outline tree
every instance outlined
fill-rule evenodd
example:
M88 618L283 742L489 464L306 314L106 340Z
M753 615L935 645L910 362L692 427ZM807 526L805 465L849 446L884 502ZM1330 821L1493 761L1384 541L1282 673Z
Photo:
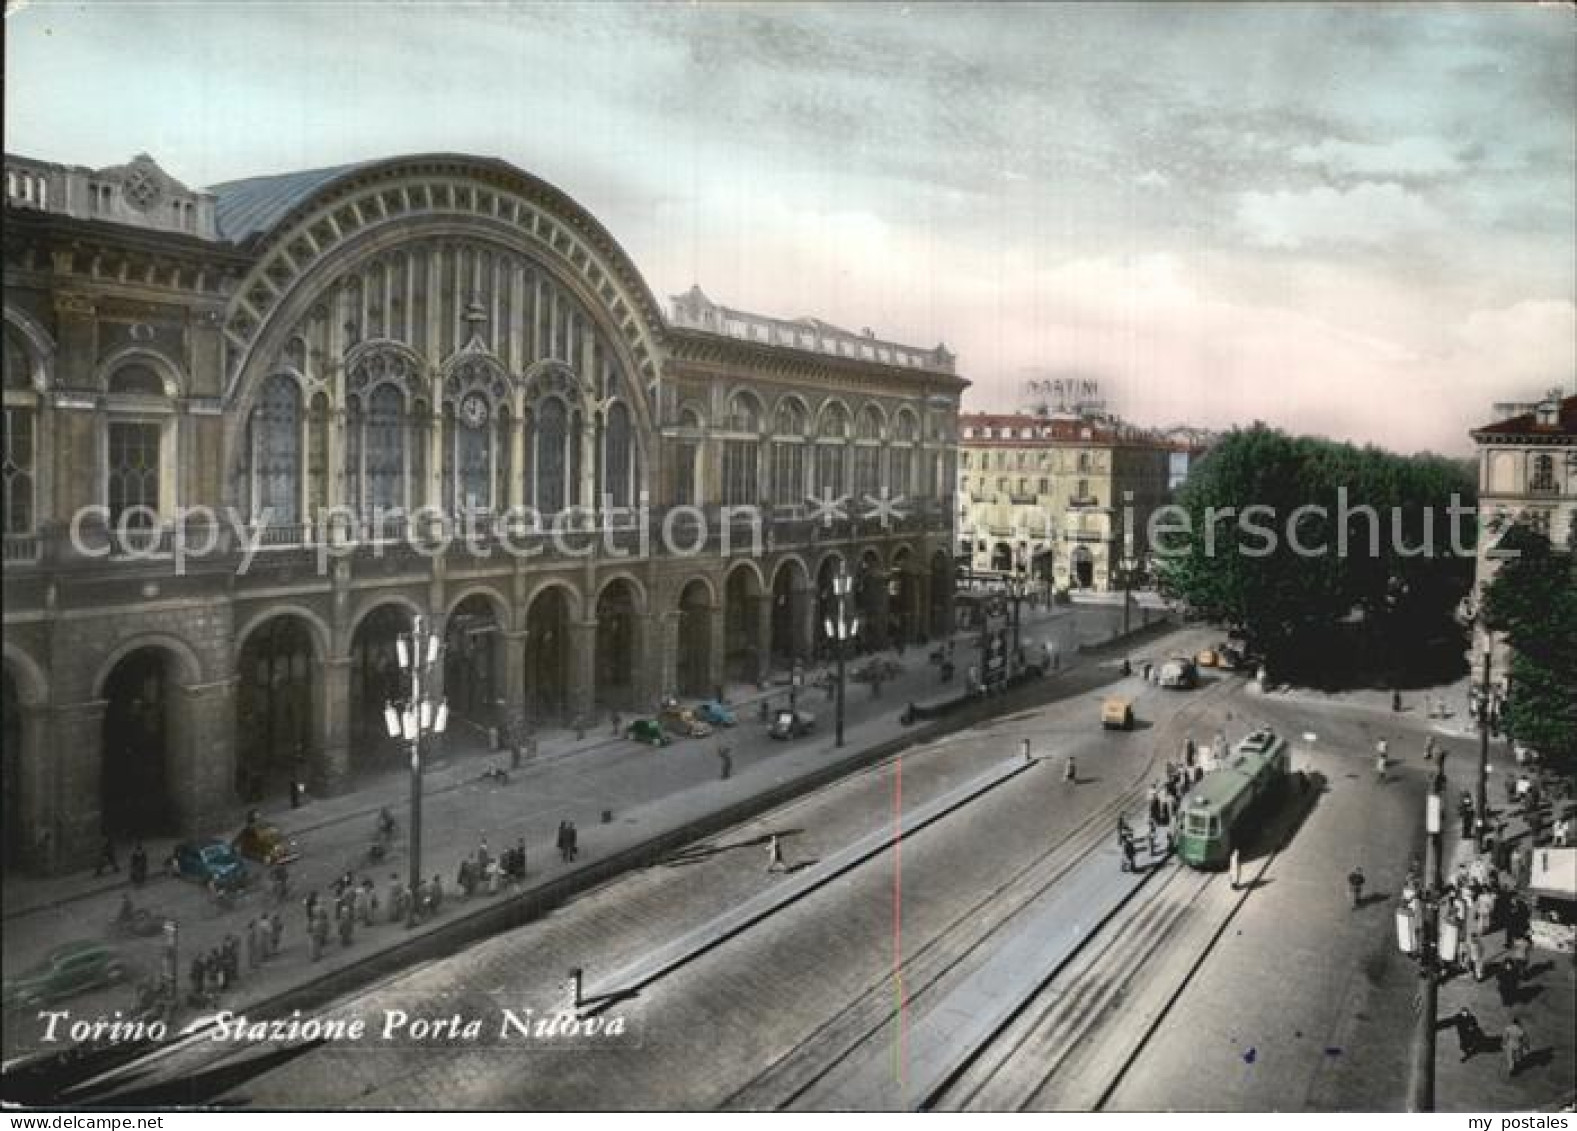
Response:
M1510 736L1546 755L1564 758L1577 757L1577 555L1555 549L1543 534L1521 522L1510 527L1496 545L1505 558L1483 594L1486 627L1504 634L1512 652L1508 699L1502 711L1502 723Z
M1183 530L1168 535L1158 530L1158 566L1165 591L1241 632L1278 672L1306 675L1324 681L1352 675L1355 657L1389 671L1417 661L1419 640L1436 642L1435 655L1460 665L1460 650L1447 637L1461 634L1451 617L1471 579L1471 558L1454 552L1448 509L1453 501L1471 509L1474 484L1460 464L1433 456L1405 457L1379 450L1287 434L1258 425L1226 435L1195 469L1179 493Z

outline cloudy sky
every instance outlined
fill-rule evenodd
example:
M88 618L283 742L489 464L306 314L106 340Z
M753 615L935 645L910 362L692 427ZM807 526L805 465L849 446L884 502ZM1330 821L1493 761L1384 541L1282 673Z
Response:
M1399 448L1462 451L1494 400L1524 400L1576 376L1577 22L1569 5L986 5L128 3L7 3L6 150L96 168L145 151L190 185L409 152L443 150L500 156L560 186L604 220L661 296L698 282L717 302L784 315L809 314L916 344L948 343L975 384L966 407L1011 408L1026 377L1096 376L1117 406L1140 422L1219 424L1257 420Z

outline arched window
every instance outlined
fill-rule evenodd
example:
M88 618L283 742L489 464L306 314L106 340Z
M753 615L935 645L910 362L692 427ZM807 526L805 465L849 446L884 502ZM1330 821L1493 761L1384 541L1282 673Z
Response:
M281 373L269 377L262 386L257 404L252 411L252 475L253 521L277 525L291 525L299 522L302 478L302 428L301 391L294 377Z
M369 397L365 423L365 504L372 512L403 510L405 505L404 486L406 448L406 423L404 419L404 400L400 391L392 384L381 384Z
M622 402L615 402L608 410L604 439L604 489L611 506L623 508L633 505L636 491L635 486L632 427L628 408Z
M511 415L507 406L501 406L497 414L496 429L496 444L494 510L503 511L510 505L509 485L512 473L513 459L513 431Z
M151 366L138 362L131 362L120 366L110 375L107 391L113 395L125 394L163 397L167 394L164 383Z
M760 497L759 482L759 435L761 427L760 407L752 395L737 392L731 399L724 423L725 431L741 434L740 438L724 439L722 454L722 501L724 505L742 506L757 503Z
M320 393L312 399L308 418L307 437L307 474L309 519L315 516L328 506L328 453L329 407L327 395Z
M541 402L537 415L534 458L537 489L536 505L541 514L548 515L557 514L567 506L567 490L569 430L568 410L564 402L556 397L550 397Z
M918 428L914 416L905 410L895 417L889 454L888 488L893 496L913 496L913 447L918 434Z
M797 401L785 399L779 403L775 416L773 437L772 497L775 504L786 507L796 507L803 504L807 493L805 481L806 413Z
M833 402L823 410L818 430L815 492L819 498L842 496L846 491L846 465L849 422L847 413L840 403Z
M492 476L490 423L487 416L474 416L465 411L463 401L463 410L458 420L456 458L459 470L459 494L454 503L458 511L490 509Z
M857 504L862 504L867 497L877 497L880 492L881 450L880 444L882 428L880 415L874 406L866 405L858 415L853 462L853 495Z
M175 502L169 488L173 483L164 466L167 450L174 453L177 421L164 381L149 363L129 359L116 367L106 380L108 418L104 448L110 526L119 526L125 517L132 526L149 527Z
M4 403L3 420L0 424L0 527L6 535L33 533L36 527L37 437L37 398L31 382L32 360L30 353L7 325L4 337Z

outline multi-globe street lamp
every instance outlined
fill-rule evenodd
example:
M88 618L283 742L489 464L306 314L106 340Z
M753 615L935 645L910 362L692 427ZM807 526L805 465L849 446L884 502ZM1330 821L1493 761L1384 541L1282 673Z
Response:
M448 714L447 699L436 702L424 694L423 686L439 659L442 646L440 635L424 627L424 618L418 615L414 620L411 632L396 637L396 651L400 668L410 678L410 694L403 703L392 701L385 704L384 717L389 736L410 743L410 763L409 895L407 925L414 928L420 917L417 895L422 881L421 846L422 768L422 741L427 734L442 735L446 729Z
M849 576L845 568L840 565L839 573L832 579L833 601L832 615L825 619L824 628L827 636L835 644L837 672L835 722L835 746L841 748L844 744L844 725L846 682L846 656L848 643L859 635L860 617L849 615L849 601L853 593L854 579Z

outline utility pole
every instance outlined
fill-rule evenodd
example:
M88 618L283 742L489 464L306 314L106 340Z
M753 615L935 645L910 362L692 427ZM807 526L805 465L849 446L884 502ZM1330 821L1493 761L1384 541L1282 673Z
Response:
M1479 705L1480 756L1476 786L1476 810L1479 822L1478 832L1482 843L1482 833L1488 826L1487 787L1489 768L1491 693L1491 677L1492 647L1491 638L1486 634L1483 658Z

